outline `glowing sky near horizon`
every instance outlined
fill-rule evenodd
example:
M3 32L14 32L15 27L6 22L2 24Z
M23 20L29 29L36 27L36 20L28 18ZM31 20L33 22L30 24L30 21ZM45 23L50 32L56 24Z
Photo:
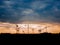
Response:
M37 34L46 32L51 33L60 33L60 24L56 24L52 23L53 24L49 23L41 23L39 24L29 24L29 30L28 28L28 24L17 24L19 29L19 33L24 34L24 33L27 34L28 34L28 29L29 31L29 33L32 34ZM16 25L14 24L2 23L0 23L0 33L14 33L12 34L16 33L17 29L16 31ZM41 32L38 31L41 30ZM34 33L33 31L34 29ZM5 24L5 25L4 26L4 24ZM47 27L47 28L46 29L46 27ZM23 31L24 31L25 32L23 32Z

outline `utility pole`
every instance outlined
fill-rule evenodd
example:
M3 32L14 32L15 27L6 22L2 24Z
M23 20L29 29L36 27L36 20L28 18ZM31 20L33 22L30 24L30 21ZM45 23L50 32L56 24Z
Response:
M28 26L28 35L29 33L29 24L27 24Z
M45 27L46 29L46 33L47 31L47 26Z
M34 28L32 28L32 32L34 35Z
M40 25L39 27L41 29L38 30L41 34L41 30L42 30Z
M46 28L45 32L47 33L47 29L48 27L46 25L45 30Z
M19 33L19 28L17 24L16 27L16 33Z

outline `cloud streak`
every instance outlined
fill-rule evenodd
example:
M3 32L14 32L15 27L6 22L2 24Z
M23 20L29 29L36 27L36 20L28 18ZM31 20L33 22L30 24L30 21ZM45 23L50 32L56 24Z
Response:
M22 19L20 20L25 21L39 21L40 19L39 14L34 11L35 10L30 9L26 9L22 11L22 15L24 15Z

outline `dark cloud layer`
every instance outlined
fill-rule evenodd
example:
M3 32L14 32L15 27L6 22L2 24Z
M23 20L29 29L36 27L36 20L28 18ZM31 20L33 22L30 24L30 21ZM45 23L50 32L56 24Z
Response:
M50 22L55 22L60 23L60 0L0 0L0 22L7 22L16 23L26 21L35 21L33 22L37 21Z

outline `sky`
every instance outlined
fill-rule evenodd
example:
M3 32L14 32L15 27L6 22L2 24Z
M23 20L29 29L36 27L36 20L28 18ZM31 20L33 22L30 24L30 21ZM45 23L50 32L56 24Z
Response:
M60 23L60 0L0 0L0 22L4 22L15 23L19 23L27 21L30 22L49 22L56 23Z

